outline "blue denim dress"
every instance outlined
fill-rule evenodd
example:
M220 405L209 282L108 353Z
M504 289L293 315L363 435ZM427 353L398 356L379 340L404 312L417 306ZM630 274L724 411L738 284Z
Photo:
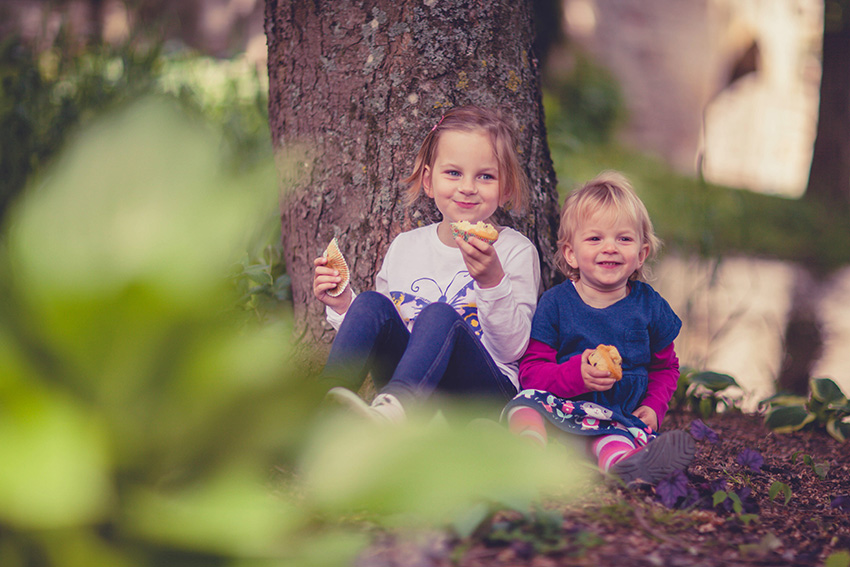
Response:
M649 285L641 281L632 282L629 294L618 302L603 309L598 309L585 304L578 294L572 281L567 281L547 291L542 296L533 320L531 338L544 343L556 350L558 363L563 363L575 355L602 344L611 344L617 347L623 359L623 378L606 392L589 392L574 398L566 399L541 390L523 390L504 408L503 417L514 406L528 406L537 409L551 424L564 431L581 435L620 434L631 438L642 446L656 435L644 422L632 414L646 395L648 383L648 369L652 355L670 345L681 330L681 321L666 301Z

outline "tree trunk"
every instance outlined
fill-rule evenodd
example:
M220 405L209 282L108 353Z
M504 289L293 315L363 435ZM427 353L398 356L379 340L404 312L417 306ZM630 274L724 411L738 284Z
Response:
M825 8L822 59L822 72L818 123L807 190L806 199L822 203L835 212L836 207L844 217L850 210L850 63L850 0L825 0Z
M794 284L791 297L791 304L785 329L783 357L776 383L777 392L791 393L803 396L807 395L809 390L809 381L812 377L812 370L823 353L824 335L817 308L817 301L825 294L824 276L805 266L799 266L794 276Z
M440 219L431 201L410 209L404 206L404 179L410 172L420 143L447 108L470 103L503 108L518 124L520 149L532 184L531 202L524 212L505 214L498 220L525 233L541 249L544 283L551 284L555 277L553 264L558 218L556 180L546 141L537 64L531 49L533 38L531 0L374 0L370 1L266 0L266 18L270 80L269 121L285 192L281 204L284 256L291 279L297 332L307 344L328 344L333 336L324 319L324 307L312 295L313 258L319 256L332 237L337 237L351 269L354 290L371 289L389 243L399 232Z

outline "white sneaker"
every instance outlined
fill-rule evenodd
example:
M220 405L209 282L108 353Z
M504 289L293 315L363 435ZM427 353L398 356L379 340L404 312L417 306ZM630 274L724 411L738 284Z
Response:
M380 423L403 423L406 419L406 412L397 398L390 394L379 394L373 401L371 405L368 404L354 392L342 387L335 387L327 392L327 397L335 401L361 417Z
M403 423L406 419L406 411L396 396L389 394L379 394L372 402L370 409L382 419L395 424Z

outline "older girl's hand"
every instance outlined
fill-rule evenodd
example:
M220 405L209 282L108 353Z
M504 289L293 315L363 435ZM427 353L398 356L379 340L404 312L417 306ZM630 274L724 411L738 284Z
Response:
M596 392L609 390L617 381L608 370L601 370L590 364L588 357L593 351L593 349L587 349L582 353L581 362L581 374L584 385L587 390Z
M499 284L505 275L501 263L495 250L492 245L478 238L470 238L468 242L459 237L454 240L461 252L470 275L482 289L491 288Z
M314 269L313 292L315 297L320 301L333 309L340 314L345 313L352 301L352 294L350 284L339 296L335 297L330 296L327 292L335 287L342 279L339 273L336 269L326 266L328 258L322 257L314 259L315 271Z

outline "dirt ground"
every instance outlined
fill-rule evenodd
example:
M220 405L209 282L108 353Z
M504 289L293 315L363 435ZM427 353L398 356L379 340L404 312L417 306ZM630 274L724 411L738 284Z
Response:
M758 416L728 413L703 420L718 437L714 442L699 440L696 457L684 477L660 487L638 486L628 489L600 482L591 487L586 501L560 505L536 515L501 513L472 537L462 541L444 533L410 536L384 535L357 560L357 567L504 567L511 566L552 567L561 565L604 566L738 566L823 565L829 556L840 566L850 545L850 447L831 438L823 429L778 435L765 427ZM673 412L665 421L664 429L691 429L694 414ZM660 502L665 494L673 507Z

